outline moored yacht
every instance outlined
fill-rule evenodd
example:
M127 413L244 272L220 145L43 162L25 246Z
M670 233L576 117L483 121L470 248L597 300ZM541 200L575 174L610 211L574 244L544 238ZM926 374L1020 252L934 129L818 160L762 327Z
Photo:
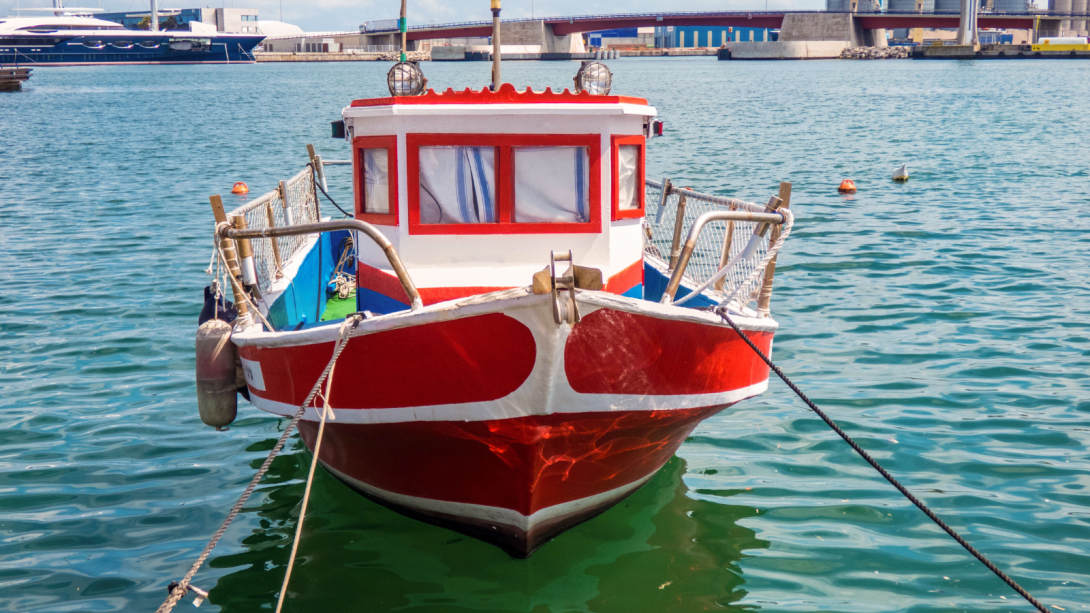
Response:
M53 15L55 16L0 18L0 65L58 66L92 64L182 64L205 63L254 63L252 51L265 37L259 34L237 34L214 32L129 30L114 22L79 15Z

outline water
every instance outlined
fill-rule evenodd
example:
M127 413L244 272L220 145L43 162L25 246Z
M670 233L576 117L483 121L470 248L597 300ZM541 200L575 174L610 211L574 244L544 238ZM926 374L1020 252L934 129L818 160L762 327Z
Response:
M797 227L781 258L772 307L782 326L773 355L807 392L908 486L1039 599L1073 612L1090 607L1090 282L1090 179L1084 145L1090 102L1090 64L1078 62L717 62L708 58L614 60L615 91L647 96L666 120L666 136L649 147L649 176L763 202L783 179L793 181ZM217 434L199 423L194 398L193 336L211 248L212 218L206 198L244 179L260 194L302 167L308 141L328 158L346 158L345 144L329 139L329 123L351 99L384 94L383 63L39 69L24 92L0 98L0 611L151 611L164 599L166 583L184 574L272 445L284 423L245 405L231 431ZM619 506L554 540L524 562L483 543L416 522L367 502L319 470L287 611L599 612L737 610L800 611L1028 610L1017 597L861 462L779 382L766 393L704 423L650 484ZM195 580L221 611L269 610L280 586L309 457L295 438ZM575 63L508 63L503 74L519 86L568 86ZM433 87L481 85L488 76L487 64L424 64ZM335 197L349 202L348 171L330 169ZM852 198L835 194L840 179L853 178L861 190ZM913 177L905 186L887 178L904 161Z

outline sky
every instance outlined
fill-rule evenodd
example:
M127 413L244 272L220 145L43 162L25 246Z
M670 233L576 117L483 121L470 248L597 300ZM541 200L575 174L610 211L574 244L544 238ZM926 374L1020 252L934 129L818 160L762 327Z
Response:
M282 9L283 21L297 25L307 31L355 31L363 21L397 18L401 0L159 0L159 8L195 8L199 7L258 8L260 20L279 20ZM503 0L503 18L512 18L643 12L765 10L766 0L630 0L608 2L603 0ZM490 20L489 0L408 0L409 25ZM109 11L147 11L150 0L65 0L65 6L100 7ZM820 10L825 8L825 0L767 0L769 10ZM0 15L17 15L8 9L52 6L52 0L0 0ZM27 17L44 13L24 13Z

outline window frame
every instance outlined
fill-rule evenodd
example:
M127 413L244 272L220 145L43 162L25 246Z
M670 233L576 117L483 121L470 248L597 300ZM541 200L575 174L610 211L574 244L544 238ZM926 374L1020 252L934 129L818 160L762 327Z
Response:
M646 139L643 135L612 135L611 143L611 219L615 221L634 218L641 218L645 216L646 205L645 201L646 193L645 171ZM638 207L634 209L620 209L619 196L619 150L621 145L638 145L637 172L637 185Z
M521 134L411 133L406 135L408 198L408 230L410 235L453 235L601 233L601 134ZM497 210L497 223L425 224L420 222L419 149L428 146L496 147L495 169ZM514 147L546 147L586 147L588 160L588 206L589 220L585 222L546 222L520 223L514 221L515 198L514 187Z
M376 225L395 226L399 224L398 180L397 150L397 136L367 136L353 138L353 172L355 195L355 219ZM389 195L390 213L370 213L364 212L364 170L361 157L363 149L381 149L387 149L389 188Z

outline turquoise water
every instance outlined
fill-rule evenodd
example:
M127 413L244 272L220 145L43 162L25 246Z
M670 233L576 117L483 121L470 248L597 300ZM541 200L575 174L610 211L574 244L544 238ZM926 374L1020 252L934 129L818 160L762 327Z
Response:
M754 201L767 200L780 180L791 180L798 223L780 261L772 309L782 325L773 356L802 387L904 483L1038 598L1071 612L1090 608L1090 171L1085 146L1090 105L1090 62L717 62L709 58L614 60L615 92L647 96L666 120L667 135L649 147L649 176ZM228 433L202 427L193 395L193 339L211 248L212 219L206 197L243 180L260 194L303 167L308 141L328 158L347 158L344 143L328 138L329 123L352 98L383 95L385 64L39 68L24 92L0 98L0 611L152 611L198 555L285 424L246 405ZM319 470L286 611L683 612L720 609L782 611L1023 611L1029 608L867 467L779 382L765 394L705 422L651 483L619 506L555 539L527 561L513 560L492 546L404 518L366 501ZM295 438L195 580L212 595L202 610L270 611L279 590L310 456ZM564 87L576 69L573 63L507 63L503 75L518 85ZM433 87L480 85L488 78L487 64L424 64ZM330 169L334 197L349 201L348 171ZM913 177L905 186L889 182L888 173L905 161ZM835 188L842 178L854 178L860 193L841 197Z

